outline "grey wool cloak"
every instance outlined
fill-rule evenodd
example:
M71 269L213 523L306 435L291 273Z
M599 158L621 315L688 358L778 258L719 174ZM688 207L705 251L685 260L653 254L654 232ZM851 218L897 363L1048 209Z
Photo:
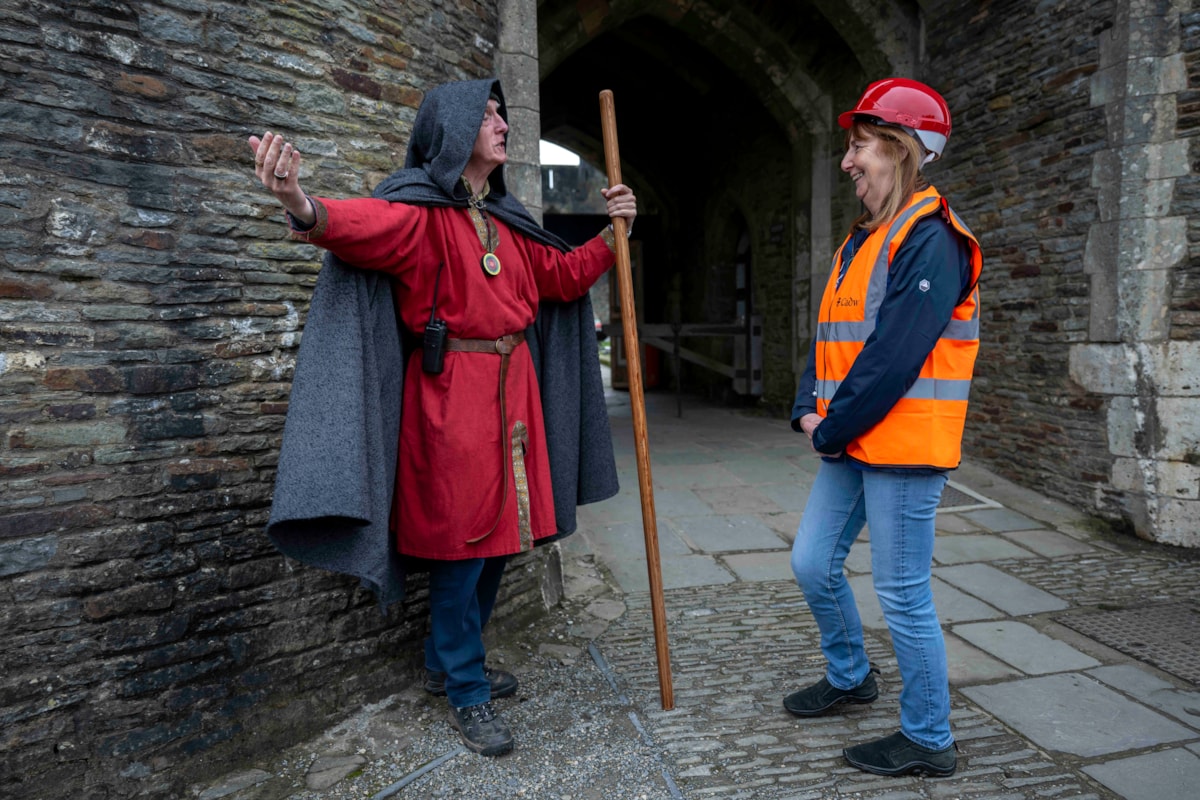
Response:
M405 351L388 275L354 268L327 254L315 287L300 346L286 419L267 534L281 553L309 565L358 577L385 607L404 598L405 564L388 525L395 484ZM572 303L540 303L537 319L525 333L539 382L549 453L558 535L537 540L540 545L572 533L577 527L576 506L609 498L619 491L599 364L590 299L586 296ZM467 196L460 179L470 155L489 96L498 98L501 116L507 117L500 84L493 79L444 84L428 92L415 121L404 168L385 179L372 195L392 201L420 205L467 207ZM517 199L507 193L500 166L489 176L488 210L524 235L564 251L569 247L537 224Z

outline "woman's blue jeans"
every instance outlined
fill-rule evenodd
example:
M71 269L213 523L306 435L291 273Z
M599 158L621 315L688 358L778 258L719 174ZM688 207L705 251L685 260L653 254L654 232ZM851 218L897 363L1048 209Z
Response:
M931 568L935 537L935 514L947 477L945 473L912 473L859 470L843 461L822 461L793 543L791 566L821 632L821 648L828 662L826 678L837 689L851 689L864 682L869 670L862 623L842 565L865 523L869 529L874 587L889 629L903 685L900 695L901 731L920 746L941 750L954 742L949 723L950 705L945 643L932 598Z
M474 706L490 700L490 685L484 673L485 651L481 633L492 612L508 556L454 561L428 561L430 572L429 587L431 619L431 632L425 643L425 669L446 673L445 685L448 700L456 707Z

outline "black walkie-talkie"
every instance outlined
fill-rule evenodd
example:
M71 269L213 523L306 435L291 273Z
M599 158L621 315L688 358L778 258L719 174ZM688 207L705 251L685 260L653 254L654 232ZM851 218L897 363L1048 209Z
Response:
M445 344L448 336L448 326L444 320L436 318L437 289L444 262L440 262L435 280L433 303L431 309L430 319L425 328L422 339L422 368L426 373L439 374L443 371L444 365Z

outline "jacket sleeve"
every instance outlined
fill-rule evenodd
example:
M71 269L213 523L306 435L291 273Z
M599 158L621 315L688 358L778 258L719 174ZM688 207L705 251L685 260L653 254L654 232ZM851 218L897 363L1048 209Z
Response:
M816 353L816 338L814 337L810 345L807 363L800 380L791 415L791 427L798 432L803 432L799 422L803 416L817 412L816 394L815 361Z
M877 316L875 328L831 400L826 417L813 433L813 447L820 452L832 454L842 452L849 443L882 420L919 376L922 367L963 296L971 287L968 243L939 215L931 215L916 224L893 260L889 270L887 290Z

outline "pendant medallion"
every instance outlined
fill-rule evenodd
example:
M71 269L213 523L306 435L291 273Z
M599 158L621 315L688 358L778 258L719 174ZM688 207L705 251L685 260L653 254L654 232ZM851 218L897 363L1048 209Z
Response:
M486 252L481 259L481 264L484 271L489 275L494 277L500 273L501 269L501 263L499 258L492 252Z

